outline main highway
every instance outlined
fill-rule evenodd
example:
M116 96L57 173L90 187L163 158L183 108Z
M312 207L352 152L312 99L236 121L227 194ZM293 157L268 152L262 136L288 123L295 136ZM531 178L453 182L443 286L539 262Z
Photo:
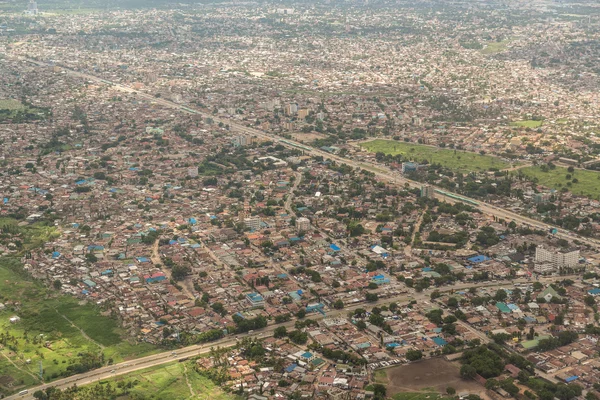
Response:
M33 393L38 390L42 390L53 387L63 390L74 385L80 386L93 383L149 368L174 362L181 361L209 353L211 348L221 347L222 348L235 346L238 341L245 337L255 337L260 339L272 336L275 329L280 326L284 326L289 330L294 328L295 320L286 323L269 325L264 328L251 333L239 334L235 337L229 336L213 342L185 347L155 354L103 367L83 373L33 387L29 389L27 395L13 394L4 399L33 399ZM438 288L432 288L420 293L403 293L399 295L381 299L375 302L362 302L350 305L341 310L331 310L324 315L320 314L312 314L308 317L313 320L320 320L324 318L346 317L348 313L360 308L380 306L396 303L401 306L413 301L420 303L429 301L433 289L443 292L453 292L466 291L472 287L485 288L493 295L493 291L502 288L506 288L517 283L532 283L529 278L521 278L508 282L488 282L482 283L472 282ZM539 280L546 283L564 279L577 279L577 274L557 277L544 277Z
M157 98L149 94L137 91L130 87L103 79L87 73L61 67L66 74L100 84L105 84L116 90L133 94L154 103L206 118L211 118L217 123L229 124L231 130L265 139L292 148L301 148L307 153L313 156L319 156L355 168L368 170L381 179L394 184L407 184L413 188L419 188L422 184L404 177L399 173L383 166L339 156L287 139L252 128L227 119L222 119L211 114L190 108L162 98ZM15 394L5 398L10 399L31 398L34 391L52 386L63 389L75 384L80 385L86 384L171 362L208 353L211 347L231 347L237 342L230 337L224 339L206 344L189 346L172 352L168 351L105 367L31 388L26 395ZM541 222L495 206L477 201L479 210L489 216L501 218L535 228L549 231L553 226ZM393 302L404 303L412 300L425 301L430 297L428 293L415 293L414 296L404 294L400 296L384 299L368 305L381 305ZM584 237L559 229L555 236L571 240L576 239L583 243L596 247L600 244L598 240ZM511 284L493 283L469 283L452 286L447 289L454 291L466 290L471 287L481 287L498 288ZM238 337L253 336L270 337L277 326L293 327L294 321L278 325L271 325L256 333L240 335ZM316 314L313 319L338 316L361 307L366 307L364 302L347 307L343 310L327 312L326 316ZM46 68L51 68L51 64L19 56L14 58ZM527 278L513 281L514 282L528 282ZM569 277L559 277L564 279Z

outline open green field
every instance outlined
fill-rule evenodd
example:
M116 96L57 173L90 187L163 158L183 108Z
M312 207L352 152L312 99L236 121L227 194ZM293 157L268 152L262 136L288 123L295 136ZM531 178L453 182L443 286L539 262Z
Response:
M7 120L11 120L14 122L23 122L44 119L48 114L48 110L39 109L37 108L28 106L23 104L17 100L11 99L0 99L0 122Z
M20 226L15 219L1 218L0 223L2 242L11 241L19 244L15 255L0 257L0 302L6 306L0 313L0 395L9 394L40 382L38 375L40 360L43 366L43 380L47 382L73 373L69 368L73 369L84 363L89 354L104 359L103 364L115 363L159 351L156 347L145 343L137 344L124 340L125 333L116 320L102 314L102 310L93 303L81 302L77 299L48 288L42 282L32 279L22 266L20 256L57 236L58 232L54 226L41 222ZM9 318L17 316L21 319L16 323L10 323Z
M225 400L234 399L235 397L225 392L219 387L214 384L211 380L197 373L193 367L193 362L187 362L183 363L175 363L139 371L110 380L117 385L121 382L135 382L129 393L138 395L148 399L187 399L193 396L201 395L200 398L204 398L216 400Z
M56 228L43 222L39 222L22 226L19 226L17 220L10 218L0 218L0 228L5 231L7 231L0 240L4 241L4 239L18 243L19 246L16 250L21 254L32 249L39 247L44 243L58 237L59 234Z
M42 360L45 382L67 375L67 368L80 361L78 354L85 353L104 354L105 363L122 361L158 351L155 347L148 344L133 344L121 339L124 333L115 320L101 315L99 309L93 304L79 304L77 300L71 297L60 295L48 289L39 282L29 279L23 274L18 273L19 263L17 259L4 257L0 259L0 301L6 305L6 309L0 313L0 343L4 345L0 352L0 394L6 394L40 382L38 378L39 364ZM9 319L17 314L21 319L18 323L10 324ZM13 305L15 301L21 303L17 306Z
M543 121L533 120L523 120L521 121L515 121L510 123L511 126L523 127L528 128L537 128L543 125Z
M496 157L469 152L438 148L430 146L390 140L377 139L360 145L371 152L381 152L394 155L401 154L403 157L419 163L426 161L430 163L438 163L447 168L459 172L467 173L472 172L481 172L493 169L501 170L510 167L510 164Z
M0 110L7 110L12 111L19 110L23 110L26 108L19 101L12 99L0 99Z
M537 179L538 183L551 189L561 190L563 188L567 188L570 193L581 195L596 199L600 199L600 172L578 169L570 174L566 168L562 167L556 167L545 172L538 166L521 168L519 171L531 179ZM579 181L576 183L572 183L572 180L566 180L567 173L571 175ZM567 186L570 181L571 186Z
M501 52L506 50L507 48L508 43L510 43L510 39L508 39L498 42L492 42L486 43L486 47L485 47L480 51L484 54L493 54Z

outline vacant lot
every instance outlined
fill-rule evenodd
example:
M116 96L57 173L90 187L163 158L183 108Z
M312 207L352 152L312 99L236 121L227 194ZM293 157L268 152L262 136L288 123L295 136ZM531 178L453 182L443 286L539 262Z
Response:
M457 363L452 363L442 359L436 358L400 366L393 367L382 371L378 371L376 377L379 382L386 384L388 397L399 394L398 400L438 400L433 396L437 393L446 394L446 387L453 387L458 392L468 392L474 394L486 392L484 388L472 380L463 380L460 376L460 365ZM381 376L382 372L385 372L385 376Z
M560 167L556 167L545 172L539 166L532 166L518 170L531 179L537 179L538 183L551 189L561 190L566 187L569 192L574 194L586 196L595 199L600 199L600 173L595 171L575 169L573 173L569 173L567 168ZM567 175L571 175L571 179L567 179Z
M323 139L327 137L327 135L325 135L317 133L292 133L291 135L293 139L302 143L310 143L314 141L319 139Z
M508 168L510 164L496 157L469 152L438 148L436 147L411 143L388 140L377 139L360 145L371 152L380 152L393 155L400 154L406 159L420 163L426 161L430 163L438 163L447 168L456 171L466 173L487 171L491 169L503 169Z
M216 400L226 400L235 398L235 396L227 394L207 378L200 375L193 369L192 362L174 363L138 371L106 381L101 381L100 386L109 382L114 387L118 387L125 388L131 385L132 387L122 394L144 398L169 399L174 400L181 399L198 398ZM82 387L93 391L94 385Z

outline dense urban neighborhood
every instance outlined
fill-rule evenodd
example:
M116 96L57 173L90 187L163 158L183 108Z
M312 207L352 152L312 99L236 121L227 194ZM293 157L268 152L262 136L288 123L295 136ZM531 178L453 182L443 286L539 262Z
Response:
M7 1L0 5L0 398L73 399L294 399L499 400L503 398L553 400L600 399L600 104L600 5L590 1L443 2L374 1L205 3L127 0L121 3Z

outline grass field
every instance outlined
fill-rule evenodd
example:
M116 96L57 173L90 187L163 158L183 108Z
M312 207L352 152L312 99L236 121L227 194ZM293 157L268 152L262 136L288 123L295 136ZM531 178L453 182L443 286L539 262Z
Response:
M577 169L571 174L573 178L577 179L579 183L571 183L570 187L566 184L571 181L566 179L566 175L569 174L567 168L561 167L557 167L546 172L542 171L540 167L534 166L522 168L518 170L531 179L536 178L538 183L551 189L560 190L565 187L572 193L585 196L596 199L600 199L600 173L593 171Z
M22 245L23 248L17 249L21 255L25 252L38 247L45 243L58 237L59 233L55 227L41 222L23 226L18 226L18 221L11 218L0 218L0 227L10 229L13 235L18 236L19 241Z
M23 270L18 257L1 257L0 262L0 302L6 304L6 309L0 313L0 340L6 338L0 349L0 395L5 395L40 382L38 375L40 360L43 365L43 375L46 382L59 378L66 373L67 367L79 361L79 353L103 354L107 363L111 359L115 363L159 351L156 347L145 343L137 344L123 340L124 332L119 326L116 320L101 315L101 311L96 305L89 303L81 303L76 299L45 287L41 282L31 279ZM26 227L19 227L24 250L33 246L45 238L57 234L52 227L34 224ZM16 324L10 324L9 319L13 316L18 316L22 319ZM12 220L2 219L0 226L11 225Z
M508 39L498 42L492 42L486 43L486 47L485 47L480 51L484 54L493 54L501 52L506 50L507 48L508 43L510 43L510 39Z
M214 400L226 400L235 399L236 397L225 392L207 378L200 375L194 370L192 362L174 363L138 371L101 382L93 385L83 386L80 390L85 393L89 392L93 393L99 387L109 384L117 391L114 398L124 396L148 399L165 399L174 400L196 398L204 398Z
M38 109L38 108L25 105L18 101L13 99L0 99L0 121L10 120L14 121L23 122L38 120L42 119L48 116L48 110Z
M522 127L529 128L537 128L543 125L543 121L531 120L524 120L520 121L515 121L509 124L512 126Z
M438 163L447 168L456 171L466 173L487 171L491 169L503 169L508 168L510 164L496 157L469 152L458 151L411 143L388 140L377 139L360 145L371 152L381 152L394 155L401 154L403 157L419 163L425 161Z
M7 110L11 111L24 110L26 107L19 102L18 100L10 99L0 99L0 110Z

